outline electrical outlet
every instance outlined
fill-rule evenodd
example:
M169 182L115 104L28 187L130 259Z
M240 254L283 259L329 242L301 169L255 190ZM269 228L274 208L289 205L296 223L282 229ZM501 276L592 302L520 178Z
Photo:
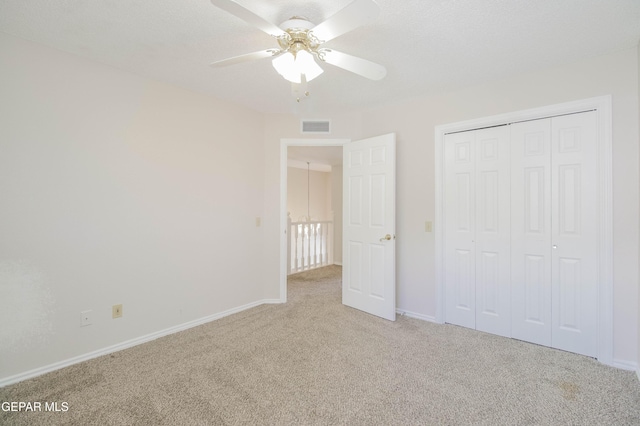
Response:
M82 327L87 326L92 324L92 312L91 310L87 310L85 311L81 311L81 322L80 326Z
M112 317L113 319L122 317L123 313L123 309L122 304L117 304L119 305L113 305L112 308Z

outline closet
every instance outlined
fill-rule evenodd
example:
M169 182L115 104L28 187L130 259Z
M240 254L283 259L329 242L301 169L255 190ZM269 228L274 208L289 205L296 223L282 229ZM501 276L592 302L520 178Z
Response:
M596 112L590 111L444 135L444 191L443 195L445 316L446 322L590 356L597 356L597 200Z

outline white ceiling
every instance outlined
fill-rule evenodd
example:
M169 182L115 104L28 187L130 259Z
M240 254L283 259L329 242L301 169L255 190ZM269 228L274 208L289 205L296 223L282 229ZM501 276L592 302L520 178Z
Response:
M208 0L0 0L0 31L60 49L147 77L167 82L266 112L317 115L366 108L416 96L432 94L635 46L640 38L640 0L377 0L381 10L378 20L328 42L326 46L385 65L389 73L383 80L374 82L324 63L325 73L310 83L311 96L298 105L291 95L290 84L276 73L268 59L218 69L209 67L210 62L277 46L270 36L212 5ZM236 0L273 23L279 24L293 15L303 15L317 24L349 4L351 0Z

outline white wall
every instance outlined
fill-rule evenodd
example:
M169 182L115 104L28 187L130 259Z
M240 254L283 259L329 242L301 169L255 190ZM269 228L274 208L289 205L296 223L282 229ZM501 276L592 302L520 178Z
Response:
M614 314L614 361L628 367L636 364L638 351L638 309L639 165L638 52L635 48L609 55L515 77L436 96L420 98L390 106L364 112L362 116L363 137L397 131L397 302L398 308L428 317L434 317L436 310L436 291L434 257L434 233L424 233L424 221L434 219L434 126L454 122L609 94L613 95L613 140Z
M263 116L249 110L139 77L0 33L0 218L0 380L200 318L264 299L262 266L263 228L257 228L255 218L263 215L264 167ZM92 310L93 325L80 328L80 311ZM124 317L111 320L111 305L123 304Z
M288 167L287 181L287 210L291 215L292 222L301 221L309 214L313 220L324 221L331 220L331 177L332 173L314 170L309 170L309 179L307 176L307 169L302 169L295 167Z

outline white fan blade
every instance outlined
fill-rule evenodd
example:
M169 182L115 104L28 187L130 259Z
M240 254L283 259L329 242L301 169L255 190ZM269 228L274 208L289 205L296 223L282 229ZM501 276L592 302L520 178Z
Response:
M284 31L272 23L259 16L233 0L211 0L212 4L217 7L228 12L233 15L258 28L266 33L276 37L282 35Z
M374 21L380 11L379 6L372 0L354 0L354 1L322 23L317 25L312 29L312 33L322 42L326 42L367 23Z
M321 49L320 52L324 61L328 63L372 80L379 80L385 77L386 73L386 68L379 64L357 57L350 55L331 49Z
M256 60L268 57L272 57L276 55L279 51L275 49L269 49L260 51L233 57L211 63L210 66L215 67L224 67L229 65Z

